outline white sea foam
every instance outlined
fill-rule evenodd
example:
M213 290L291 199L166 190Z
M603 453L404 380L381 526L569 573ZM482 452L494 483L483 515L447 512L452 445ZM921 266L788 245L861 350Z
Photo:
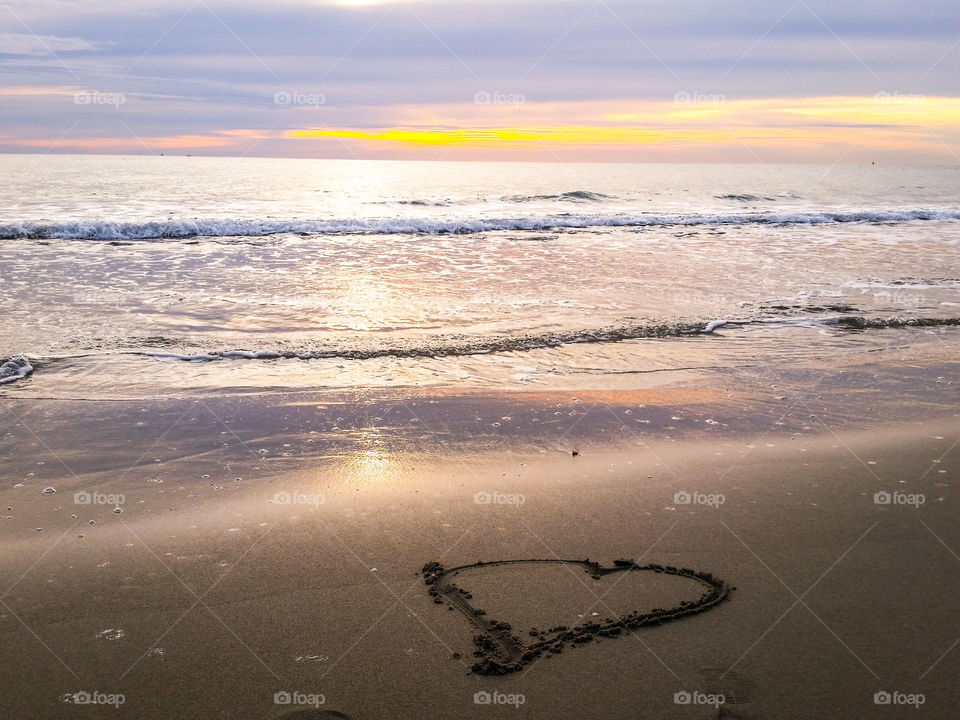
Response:
M286 357L300 357L299 355L285 354L270 350L253 351L237 350L232 350L219 353L205 353L189 354L167 353L151 353L152 357L161 360L172 360L198 362L215 361L227 359L276 359Z
M161 360L172 360L196 362L218 361L223 359L228 355L202 353L194 354L158 353L152 353L152 357Z
M537 217L491 218L399 218L339 220L205 219L138 222L115 222L107 220L59 222L0 222L0 238L119 240L140 240L199 237L254 237L290 233L347 234L466 234L494 231L548 230L555 228L626 227L768 224L815 224L869 222L895 223L917 221L960 220L960 209L905 209L901 210L874 210L775 213L564 215Z
M7 359L0 364L0 384L11 383L29 375L34 369L32 365L22 356L18 356Z

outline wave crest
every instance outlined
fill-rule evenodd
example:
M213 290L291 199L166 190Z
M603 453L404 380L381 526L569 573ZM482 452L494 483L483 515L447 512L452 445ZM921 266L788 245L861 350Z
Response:
M503 201L519 203L541 201L557 201L590 202L598 203L614 198L603 193L583 190L577 190L556 194L520 195L504 196Z
M565 215L510 218L407 218L338 220L206 219L139 222L116 222L105 220L52 223L36 222L0 223L0 239L154 240L168 238L217 237L257 237L281 234L467 234L495 231L551 230L564 228L693 226L704 225L807 224L873 222L893 223L921 221L960 220L960 209L908 209L892 211L872 211L708 214Z

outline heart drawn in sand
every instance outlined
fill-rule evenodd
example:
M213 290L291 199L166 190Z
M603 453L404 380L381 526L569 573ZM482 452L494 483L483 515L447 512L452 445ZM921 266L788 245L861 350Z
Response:
M446 604L462 613L480 632L474 636L476 662L470 668L475 673L485 675L500 675L514 672L545 653L558 653L567 645L588 642L597 636L614 637L637 628L658 625L711 609L729 598L733 588L709 573L656 564L640 565L631 560L616 560L612 566L606 568L591 560L541 559L524 559L482 562L445 569L437 562L426 563L421 571L431 597L439 604ZM636 610L613 618L592 620L570 627L562 625L541 631L532 628L528 634L533 642L524 642L514 633L510 624L486 617L486 612L469 604L472 594L452 582L460 572L475 569L537 563L549 563L581 566L594 580L613 573L630 572L659 573L686 578L702 586L703 592L697 600L687 601L668 609L657 608L644 612Z

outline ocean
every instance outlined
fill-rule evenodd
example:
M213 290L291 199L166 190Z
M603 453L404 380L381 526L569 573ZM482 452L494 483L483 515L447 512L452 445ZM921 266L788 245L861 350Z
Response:
M0 396L114 399L220 393L443 387L491 389L607 388L625 376L700 368L728 369L830 363L849 349L860 353L919 345L956 350L951 328L960 322L960 169L948 167L451 163L184 157L6 156L0 156L0 281L3 285Z

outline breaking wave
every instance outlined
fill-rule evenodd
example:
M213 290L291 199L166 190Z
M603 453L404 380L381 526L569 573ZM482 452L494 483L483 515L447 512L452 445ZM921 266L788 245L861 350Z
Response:
M960 220L960 209L906 209L891 211L848 211L769 213L576 215L568 214L540 217L494 218L461 218L318 219L312 220L248 219L244 220L209 219L132 222L93 221L0 223L0 239L24 238L30 239L139 240L203 237L257 237L280 234L464 234L494 231L546 230L568 228L775 224L779 225L871 222L894 223L920 221Z
M597 203L614 198L612 196L597 192L581 190L577 190L556 194L524 195L513 195L502 197L503 201L521 203L525 202L548 201L592 202Z

